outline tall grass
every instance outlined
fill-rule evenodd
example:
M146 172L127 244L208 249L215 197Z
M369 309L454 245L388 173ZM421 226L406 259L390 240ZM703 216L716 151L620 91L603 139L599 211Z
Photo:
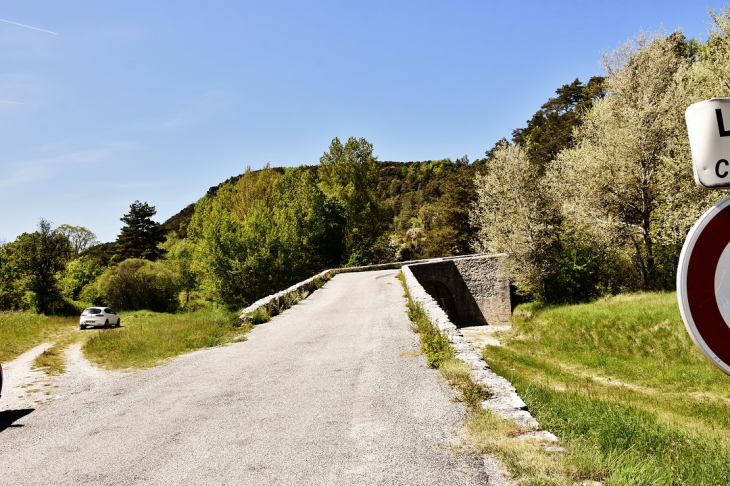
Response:
M250 330L250 326L240 327L238 317L234 314L222 311L202 311L184 314L165 314L146 311L128 312L121 315L123 325L121 329L100 330L83 344L84 355L90 360L106 368L115 369L134 367L141 368L152 366L172 357L190 351L245 339L244 334Z
M460 392L459 400L463 402L469 409L473 411L478 409L483 401L490 397L491 393L486 387L472 380L469 367L466 363L456 358L454 349L447 336L438 329L431 321L421 304L413 301L407 288L403 274L399 272L398 277L404 289L404 295L407 299L407 312L412 324L412 331L419 333L419 340L421 344L421 351L426 355L428 367L439 369L439 374Z
M73 331L78 325L78 317L62 317L41 315L29 312L0 312L0 361L10 361L29 349L45 342L54 340L60 335Z
M725 485L730 484L730 378L711 365L698 351L684 329L674 293L640 293L603 299L589 304L555 307L521 305L515 311L513 330L501 336L503 347L485 347L484 357L494 370L512 381L536 418L544 427L559 436L568 449L566 456L578 476L618 485Z

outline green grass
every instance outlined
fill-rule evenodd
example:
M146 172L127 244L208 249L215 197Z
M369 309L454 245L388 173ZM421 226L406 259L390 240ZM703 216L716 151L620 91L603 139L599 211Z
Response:
M516 423L499 417L489 410L477 409L472 412L464 425L465 434L469 441L472 452L480 454L486 453L497 457L516 484L523 486L571 485L581 484L585 480L595 479L594 469L590 464L582 471L569 454L565 454L560 445L543 439L523 435L530 431L520 428Z
M65 364L65 360L63 356L63 347L54 345L42 352L33 362L33 368L42 370L50 375L58 375L64 372L66 368Z
M239 321L237 315L221 311L205 311L183 314L167 314L144 311L121 313L123 327L119 329L99 330L84 343L83 348L85 356L90 360L108 369L141 368L153 366L175 356L194 350L244 340L244 334L251 330L249 325L239 327Z
M684 329L674 293L641 293L603 299L589 304L555 307L524 305L516 308L513 329L500 337L503 347L485 347L484 357L496 372L511 380L535 417L544 427L560 437L567 450L561 461L573 479L591 479L610 485L726 485L730 484L730 378L714 367L700 354Z
M426 355L428 367L439 369L440 376L460 391L459 398L472 411L479 409L482 402L491 396L490 391L482 385L473 381L471 377L468 365L455 357L455 351L447 336L441 332L431 321L421 305L413 301L407 288L403 274L399 272L398 277L402 284L405 291L404 295L407 299L407 312L412 324L412 330L418 333L421 344L421 351Z
M53 341L74 331L78 326L78 317L66 317L46 316L28 312L0 312L0 361L4 362L11 361L24 352L36 346L45 342Z

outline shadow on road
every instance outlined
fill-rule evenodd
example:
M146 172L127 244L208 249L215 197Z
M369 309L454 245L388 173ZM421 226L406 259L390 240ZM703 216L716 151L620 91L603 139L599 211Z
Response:
M23 410L10 410L0 411L0 432L4 431L6 428L13 427L22 427L22 424L14 424L14 422L31 413L36 409L25 409Z

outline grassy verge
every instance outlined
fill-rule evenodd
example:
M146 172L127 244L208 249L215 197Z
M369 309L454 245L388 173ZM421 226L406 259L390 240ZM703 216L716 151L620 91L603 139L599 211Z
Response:
M136 311L121 314L123 325L122 329L99 330L84 343L83 352L88 359L108 369L137 368L151 367L177 355L197 349L244 340L244 334L252 328L248 325L241 326L236 315L221 311L205 311L183 314L165 314L146 311Z
M34 361L32 365L33 368L41 370L50 375L59 375L66 371L66 365L63 351L73 343L83 340L84 336L79 333L75 324L72 328L66 329L64 333L57 336L51 347L42 352Z
M398 276L403 284L407 298L408 314L413 324L413 330L420 333L421 349L426 354L429 366L438 368L441 376L460 391L461 400L467 405L469 415L464 425L464 432L468 447L472 453L487 453L498 457L511 476L521 485L562 485L574 484L574 480L590 479L593 475L592 470L580 471L567 459L562 447L543 439L526 436L529 431L521 428L513 422L501 418L494 413L481 407L481 403L490 396L489 391L471 379L468 365L454 357L454 350L447 339L431 322L421 306L413 302L404 281L402 274Z
M588 304L549 308L525 304L516 309L512 330L501 336L502 347L485 347L484 356L495 371L511 380L535 417L544 427L559 436L566 448L557 464L562 471L542 484L559 484L570 479L591 479L609 485L723 485L730 484L730 378L712 366L697 350L684 328L673 293L646 293L613 297Z
M40 344L67 338L78 327L78 317L64 317L46 316L28 312L0 312L0 361L4 362L12 360L24 352Z
M490 392L482 385L471 380L469 366L455 357L455 352L448 339L431 321L421 305L413 301L407 288L403 274L399 272L398 277L403 286L407 300L407 312L412 324L412 330L419 333L419 339L421 343L421 351L426 355L428 366L439 369L440 375L460 391L460 398L471 411L481 409L480 404L490 396Z

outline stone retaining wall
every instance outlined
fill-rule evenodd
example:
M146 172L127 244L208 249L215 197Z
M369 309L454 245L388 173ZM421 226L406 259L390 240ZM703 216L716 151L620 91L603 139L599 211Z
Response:
M499 267L500 261L507 254L497 254L465 259L454 260L454 264L481 311L489 324L508 323L511 316L511 302L509 280L506 276L502 274Z
M413 301L421 305L431 321L438 329L448 337L456 352L456 358L462 360L470 367L472 380L485 386L491 391L492 397L481 403L483 407L496 413L501 417L515 422L526 429L534 431L533 436L546 440L558 440L553 434L541 430L538 422L533 418L524 402L509 381L493 372L489 366L449 318L447 314L422 286L412 271L415 266L404 266L402 269L407 287Z

